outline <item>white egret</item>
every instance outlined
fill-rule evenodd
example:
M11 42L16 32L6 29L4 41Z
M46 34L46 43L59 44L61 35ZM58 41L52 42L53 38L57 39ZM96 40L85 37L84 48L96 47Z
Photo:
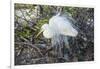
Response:
M52 37L59 35L70 36L74 37L77 36L78 32L74 27L73 29L72 23L68 20L67 16L63 15L59 15L61 14L59 12L58 14L54 16L49 20L49 24L45 24L41 27L41 32L40 33L38 33L37 37L38 36L38 34L39 36L42 31L44 37L47 38L54 38Z
M37 37L38 36L38 34L39 36L42 31L44 37L48 39L51 39L52 46L55 47L55 51L58 53L58 57L60 57L64 56L64 53L62 53L62 48L63 50L64 46L67 48L69 48L68 39L67 38L68 36L75 37L77 36L78 32L73 26L70 20L68 19L74 19L72 18L67 15L61 15L59 12L58 14L50 18L52 19L49 20L49 24L45 24L41 27L41 32L40 33L38 33Z

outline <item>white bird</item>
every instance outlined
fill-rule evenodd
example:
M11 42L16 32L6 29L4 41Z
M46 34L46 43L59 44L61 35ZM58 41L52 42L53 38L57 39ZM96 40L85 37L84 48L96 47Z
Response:
M68 56L66 53L65 55L63 51L62 53L62 49L65 47L68 49L70 49L67 36L76 37L78 33L78 32L73 26L70 20L73 20L73 18L68 15L62 15L59 13L54 16L50 18L49 23L50 24L45 24L41 27L41 32L40 31L37 35L38 37L41 33L42 31L43 32L43 36L48 39L51 39L51 46L55 47L55 51L54 51L57 55L59 57L65 57L66 61L68 59L64 56Z
M76 37L78 33L78 31L73 27L71 22L69 21L68 16L64 15L60 15L60 13L56 14L55 16L51 17L50 21L49 19L49 24L45 24L41 27L41 32L40 33L38 33L37 37L38 36L38 34L39 36L42 31L44 37L50 39L48 38L53 38L55 36L60 35L69 36Z

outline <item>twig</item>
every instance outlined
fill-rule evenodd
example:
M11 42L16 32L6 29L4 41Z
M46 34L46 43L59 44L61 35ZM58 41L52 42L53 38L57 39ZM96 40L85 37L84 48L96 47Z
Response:
M15 42L15 44L26 45L31 46L33 48L43 57L43 55L38 47L37 47L30 43L22 42Z
M23 11L20 9L21 12L23 16L25 21L28 23L28 21L24 15Z

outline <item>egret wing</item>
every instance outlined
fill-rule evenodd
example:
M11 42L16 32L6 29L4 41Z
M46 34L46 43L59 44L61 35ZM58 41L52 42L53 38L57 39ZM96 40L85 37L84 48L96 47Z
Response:
M49 22L50 27L58 33L63 34L61 35L72 36L74 37L77 36L78 32L77 30L72 27L74 26L72 26L70 21L66 18L61 16L55 16L51 18Z

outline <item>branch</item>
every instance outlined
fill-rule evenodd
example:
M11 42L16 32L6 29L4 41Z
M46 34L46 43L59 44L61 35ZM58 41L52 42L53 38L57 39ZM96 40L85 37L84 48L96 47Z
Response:
M43 57L43 55L38 47L37 47L30 43L22 42L15 42L15 44L26 45L31 46L33 48Z

